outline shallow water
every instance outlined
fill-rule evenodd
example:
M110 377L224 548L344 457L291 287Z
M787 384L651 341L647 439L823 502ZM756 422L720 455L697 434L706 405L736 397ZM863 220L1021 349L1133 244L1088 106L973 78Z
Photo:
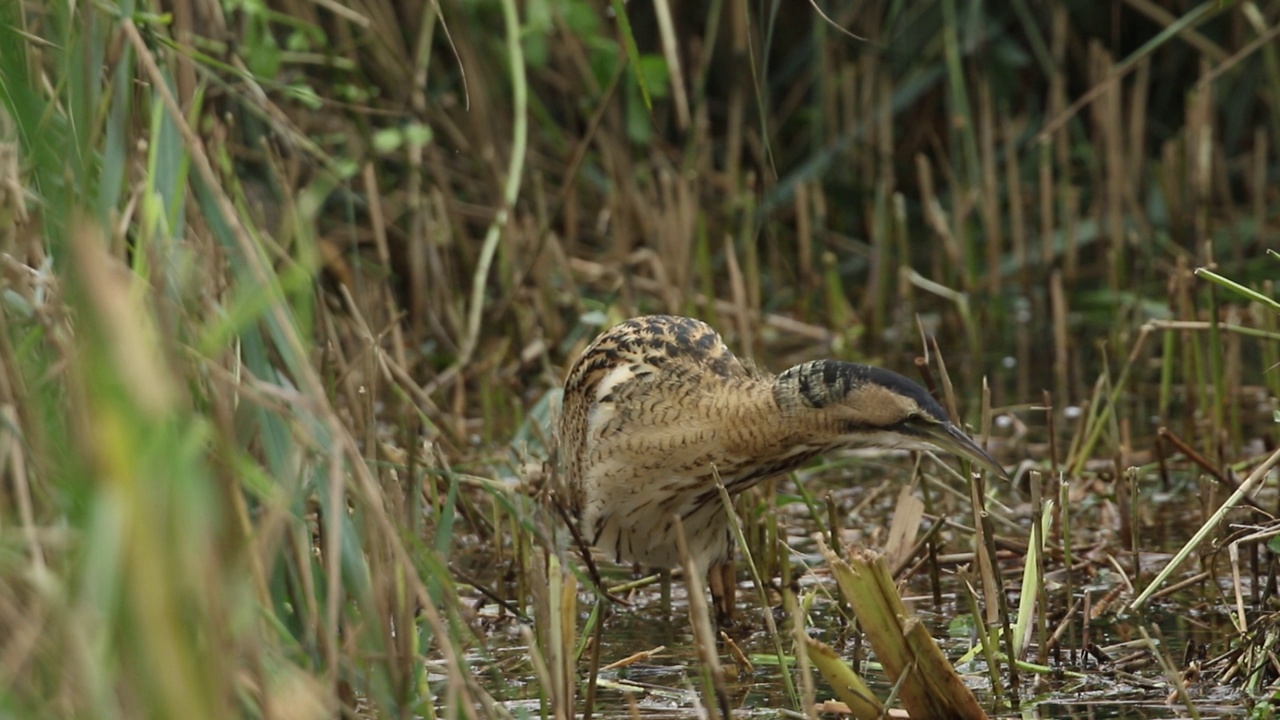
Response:
M958 667L992 717L1055 718L1171 718L1188 716L1178 699L1168 700L1170 686L1151 653L1137 647L1139 619L1119 608L1133 597L1130 586L1140 591L1200 524L1205 494L1190 471L1173 472L1173 487L1165 491L1160 478L1150 473L1140 478L1137 519L1140 556L1122 551L1116 505L1101 483L1083 483L1073 489L1070 513L1073 549L1091 561L1072 575L1076 598L1088 595L1090 609L1102 609L1089 625L1089 640L1114 662L1101 664L1090 655L1062 652L1048 660L1057 674L1043 679L1024 672L1017 704L992 695L981 659ZM601 666L659 647L662 651L625 667L600 671L595 717L697 717L705 711L695 645L690 631L683 582L673 582L671 611L664 611L656 584L629 593L630 607L617 607L607 619L601 649ZM785 648L790 648L790 619L780 609L781 595L773 588L762 603L740 562L737 642L754 666L740 669L723 646L720 653L734 714L741 717L780 717L793 707L784 688L772 642L763 628L763 604L775 613ZM1148 604L1145 627L1155 627L1166 657L1180 670L1189 646L1202 661L1227 651L1237 634L1231 620L1234 598L1225 550L1218 559L1219 588L1203 582ZM902 483L876 480L887 468L911 466L905 457L887 457L850 463L838 458L832 465L805 474L806 487L814 497L828 498L840 509L842 541L875 546L881 542ZM812 540L820 526L787 482L780 486L778 516L785 529L792 567L801 594L817 593L805 623L809 634L835 647L847 660L856 646L831 597L836 591ZM953 662L971 649L972 637L952 621L967 614L968 602L956 600L963 585L951 564L942 569L942 605L935 607L927 572L918 573L905 586L909 606L923 619ZM1232 684L1221 684L1207 674L1190 692L1201 718L1237 717L1246 713L1245 700ZM515 672L527 672L527 649L516 632L488 636L495 655L510 658ZM1051 631L1065 607L1064 573L1058 561L1048 565ZM1015 525L1027 525L1031 510L1024 495L1000 487L992 495L1010 506L1008 516ZM505 702L527 709L538 707L521 689L536 693L536 679L508 676L514 683ZM1016 609L1022 562L1012 557L1005 569L1004 583L1010 607ZM967 551L970 536L945 528L940 535L942 554ZM973 521L958 504L947 511L948 498L933 488L934 502L962 525ZM892 691L886 679L872 666L863 675L882 699ZM626 582L634 577L629 569L602 565L608 583ZM1080 648L1083 639L1079 620L1063 645ZM1250 587L1247 554L1242 554L1242 585L1247 603ZM815 673L817 702L834 697ZM1138 658L1136 666L1118 671L1113 663L1129 655ZM579 601L584 622L593 599L584 593ZM1231 521L1256 521L1244 511L1235 511ZM1170 583L1191 574L1194 560ZM586 686L580 682L577 700L581 702ZM1263 499L1264 506L1274 506L1274 497ZM1034 642L1028 658L1037 658ZM1012 537L1017 528L1005 526Z
M1120 500L1113 456L1091 463L1070 486L1068 511L1072 549L1077 565L1071 576L1074 597L1094 614L1084 638L1080 607L1059 651L1045 661L1054 671L1041 677L1023 671L1017 700L992 694L982 658L957 667L992 718L1177 718L1189 716L1157 661L1141 641L1141 628L1152 630L1164 655L1178 672L1192 659L1206 668L1188 693L1202 719L1246 716L1250 700L1239 691L1240 680L1223 683L1216 676L1223 666L1207 662L1230 650L1239 636L1232 620L1236 602L1226 546L1203 545L1199 554L1218 582L1205 581L1149 602L1143 617L1123 610L1230 493L1168 449L1170 460L1162 472L1155 461L1154 388L1146 384L1143 391L1126 395L1123 417L1149 417L1149 422L1125 430L1131 434L1126 463L1143 466L1132 492L1137 500L1128 511ZM790 570L801 595L816 594L805 622L808 634L831 645L847 660L868 655L832 599L838 592L814 540L827 523L827 503L835 507L840 545L881 548L901 491L913 475L913 459L903 454L838 453L776 485L776 519L789 551ZM660 652L622 668L601 670L594 717L704 717L702 680L682 581L674 582L670 610L663 608L656 583L629 593L630 607L616 607L606 620L600 656L602 666L660 647ZM791 649L791 620L782 610L776 575L762 601L740 560L737 642L754 667L739 667L723 644L718 648L735 717L795 716L763 618L766 606L776 617L784 648ZM966 621L969 606L956 562L940 563L940 605L936 605L927 570L916 573L902 591L953 663L971 650L974 638ZM1024 409L996 421L990 446L1004 462L1036 457L1033 468L1048 476L1044 412ZM1013 486L988 481L987 501L999 536L1026 543L1033 513L1026 474L1018 473ZM926 459L923 470L934 482L912 482L914 496L929 495L930 517L945 515L952 523L972 527L974 520L963 481ZM495 653L509 658L517 675L507 703L538 713L536 680L528 669L528 651L517 632L488 638ZM1257 545L1240 553L1240 583L1251 624L1266 613L1252 604L1253 572L1265 577L1271 553ZM1046 563L1050 633L1067 610L1066 573L1059 558ZM1251 394L1241 401L1251 438L1264 438L1275 430L1269 412ZM1010 553L1000 561L1010 611L1017 609L1022 563L1020 554ZM972 551L972 535L948 526L937 536L940 556ZM1082 411L1067 409L1056 414L1058 456L1066 455ZM1237 508L1213 536L1221 540L1265 519ZM893 688L874 665L858 668L882 700ZM632 570L601 564L608 585L637 578ZM1261 507L1276 508L1280 500L1274 480L1255 497ZM1202 564L1194 556L1165 586L1197 573ZM1233 460L1261 455L1266 443L1254 439ZM815 698L819 703L834 696L815 672ZM586 661L579 664L578 704L585 694ZM1128 522L1133 523L1137 556L1126 550ZM584 592L579 600L583 622L594 598ZM479 576L494 569L483 556L473 563ZM1079 651L1086 641L1101 650L1095 656ZM1028 660L1039 661L1034 634ZM1190 438L1187 428L1173 428Z

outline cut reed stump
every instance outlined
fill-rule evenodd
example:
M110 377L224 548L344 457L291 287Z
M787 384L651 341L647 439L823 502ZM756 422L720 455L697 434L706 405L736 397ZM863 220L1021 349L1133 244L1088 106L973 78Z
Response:
M844 596L851 605L860 625L910 717L919 720L986 720L987 715L919 619L908 611L899 594L883 556L870 550L854 550L846 562L820 542L821 548ZM841 700L847 704L852 715L860 720L873 720L884 715L883 705L871 693L864 682L827 646L817 641L809 641L810 657Z

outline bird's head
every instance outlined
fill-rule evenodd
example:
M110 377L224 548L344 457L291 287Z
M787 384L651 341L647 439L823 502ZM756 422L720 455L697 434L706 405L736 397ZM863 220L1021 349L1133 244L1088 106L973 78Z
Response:
M841 446L895 448L918 450L941 450L969 460L1001 477L1008 477L1003 468L962 430L949 420L947 414L922 386L894 372L870 366L840 361L821 360L794 366L777 377L774 388L775 397L780 407L804 411L817 410L828 418L835 434L830 444Z

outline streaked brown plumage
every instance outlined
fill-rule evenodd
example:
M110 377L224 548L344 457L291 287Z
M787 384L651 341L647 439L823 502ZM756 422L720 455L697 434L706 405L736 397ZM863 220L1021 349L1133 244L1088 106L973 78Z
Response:
M797 365L775 376L737 359L714 329L697 319L661 315L632 318L600 334L575 362L566 380L559 432L563 489L583 537L613 560L666 570L680 565L673 516L680 516L692 558L698 569L708 572L718 615L725 620L731 615L733 598L733 546L726 513L713 480L717 471L730 494L737 494L767 478L799 468L811 458L837 448L866 447L947 450L1003 475L1001 467L966 435L949 422L944 411L921 386L884 369L840 361L822 360Z

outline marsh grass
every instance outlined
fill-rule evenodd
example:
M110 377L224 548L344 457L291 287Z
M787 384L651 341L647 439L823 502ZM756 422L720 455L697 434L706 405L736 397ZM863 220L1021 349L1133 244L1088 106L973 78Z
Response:
M937 608L970 614L995 706L1025 696L1026 674L1068 693L1090 683L1088 654L1107 655L1094 624L1150 602L1213 605L1223 577L1239 640L1203 667L1263 698L1277 680L1266 659L1276 572L1269 517L1245 513L1224 573L1215 552L1188 553L1184 570L1152 571L1142 560L1198 537L1221 537L1218 511L1236 502L1274 505L1274 483L1259 468L1280 437L1270 417L1280 390L1274 293L1280 89L1275 6L1203 3L1173 12L1134 1L1097 14L1089 3L870 2L824 6L833 23L868 39L861 44L807 11L773 12L743 0L684 4L483 2L58 3L21 0L0 6L0 714L16 717L494 717L624 713L596 702L610 613L643 611L647 590L627 589L633 608L594 600L562 526L533 498L555 471L551 426L561 370L600 328L640 311L694 314L719 327L735 350L776 369L821 355L865 359L902 370L919 354L923 376L1009 465L1027 461L1033 501L923 461L911 472L930 528L902 559L899 582L926 583ZM834 456L740 498L741 545L754 561L752 606L772 627L729 655L771 662L778 707L808 715L825 694L798 639L834 616L840 650L859 655L861 639L828 584L794 526L822 532L833 547L888 542L876 515L898 492L891 461ZM728 718L740 701L702 616L687 677L705 679L702 705ZM1195 713L1167 628L1125 666L1162 678ZM1155 533L1161 512L1188 513L1177 536ZM1146 501L1170 492L1198 500L1175 511ZM1097 595L1089 583L1116 572L1115 590ZM1239 473L1264 486L1261 497L1240 493ZM785 630L772 623L775 602L793 614ZM1016 584L1036 598L1003 607Z

